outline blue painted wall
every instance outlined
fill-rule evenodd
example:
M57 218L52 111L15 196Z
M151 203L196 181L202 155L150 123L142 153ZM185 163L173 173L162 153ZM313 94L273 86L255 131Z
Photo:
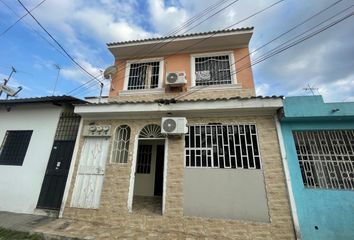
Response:
M354 129L354 103L335 103L333 104L323 103L322 97L318 96L313 97L289 97L284 100L284 117L281 121L281 125L284 141L291 180L299 221L301 235L303 240L312 240L316 239L325 240L339 240L354 239L354 191L347 190L319 189L304 188L300 168L298 162L292 130L315 130ZM337 117L333 117L332 108L341 109L335 113Z

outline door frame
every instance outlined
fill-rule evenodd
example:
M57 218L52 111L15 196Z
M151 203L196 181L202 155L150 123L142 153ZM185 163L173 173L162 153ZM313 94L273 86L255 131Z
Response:
M165 212L166 192L167 179L168 153L168 139L167 137L163 138L139 138L139 132L135 137L135 142L134 146L132 163L131 167L131 171L129 187L128 194L127 206L129 214L130 213L132 213L133 200L134 196L135 179L135 175L137 160L138 150L139 140L164 140L164 159L163 180L162 201L162 216Z
M79 153L79 150L81 139L80 137L83 126L83 117L81 117L78 130L76 137L76 140L74 148L70 166L65 188L62 200L61 206L59 212L58 218L62 218L67 200L69 195L69 192L72 181L73 178L75 165L78 160L77 157Z

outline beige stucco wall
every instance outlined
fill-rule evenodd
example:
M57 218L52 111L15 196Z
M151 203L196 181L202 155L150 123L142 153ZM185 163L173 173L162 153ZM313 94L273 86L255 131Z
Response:
M129 160L126 165L118 164L111 164L108 159L101 199L101 206L98 210L69 208L75 179L71 183L68 200L64 210L64 217L74 219L97 222L104 222L117 226L121 225L129 226L133 229L129 236L132 238L145 237L147 232L153 232L168 239L184 238L188 237L195 238L250 239L295 239L286 186L273 116L260 116L234 117L194 118L187 119L190 124L215 122L230 123L255 123L258 130L264 177L268 202L268 208L270 219L270 223L234 220L212 219L196 217L188 217L183 215L184 193L184 138L168 138L168 159L165 215L161 216L157 215L152 216L129 214L127 206L129 185L133 152L136 141L136 136L143 127L150 123L160 124L160 119L144 120L106 120L96 121L97 124L112 124L114 128L119 125L126 124L131 127L131 133L129 153ZM74 177L77 170L78 161L75 162ZM79 143L81 149L83 140L81 136Z
M269 215L264 180L263 171L258 169L227 169L185 168L184 173L184 215L189 216L211 217L216 218L231 219L246 220L258 222L269 222Z

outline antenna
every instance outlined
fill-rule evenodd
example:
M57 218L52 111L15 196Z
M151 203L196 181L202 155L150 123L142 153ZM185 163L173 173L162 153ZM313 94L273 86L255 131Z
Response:
M0 98L2 94L2 92L5 92L7 94L6 98L7 100L9 96L15 97L22 89L22 87L21 86L16 89L18 90L15 90L7 85L7 84L11 78L14 72L15 73L16 73L16 69L13 67L12 66L12 70L8 78L6 79L4 79L4 83L2 84L0 84Z
M316 88L312 86L311 87L309 83L306 85L308 86L302 89L306 92L307 91L311 91L312 95L314 96L315 95L314 90L317 90L318 92L318 88Z
M55 64L52 65L58 70L56 79L53 91L52 96L54 96L58 80L60 72L61 69L63 69L59 66L61 65Z

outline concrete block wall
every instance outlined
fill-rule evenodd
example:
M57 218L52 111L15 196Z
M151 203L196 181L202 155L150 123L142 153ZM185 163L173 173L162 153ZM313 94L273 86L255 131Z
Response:
M239 86L241 88L228 88L212 89L212 85L207 88L198 90L191 89L187 92L176 92L164 93L166 92L158 93L148 93L134 94L114 96L110 96L108 99L109 102L116 102L139 101L153 101L159 99L169 99L178 97L179 100L189 99L187 100L203 99L205 98L210 100L219 98L242 97L252 97L256 95L254 88L243 89ZM189 93L193 92L193 94Z
M79 155L77 157L74 170L74 177L71 183L68 199L64 211L64 218L77 219L87 221L105 223L116 226L128 226L131 230L130 237L144 237L148 233L153 232L167 238L196 238L249 239L295 239L289 203L274 120L273 116L254 116L240 117L191 118L187 120L191 124L215 122L228 123L255 123L257 127L260 145L260 150L264 174L270 219L270 223L263 223L238 220L212 219L196 217L183 217L183 183L184 161L184 138L168 138L168 159L165 215L140 215L129 213L127 205L133 153L137 135L142 128L148 124L160 124L160 119L148 120L98 120L95 124L111 124L114 128L125 123L131 127L131 134L129 150L129 159L127 164L111 164L108 158L103 188L101 196L101 204L99 209L79 209L70 207L71 198L78 164ZM79 153L83 143L83 136L79 142L80 146Z

